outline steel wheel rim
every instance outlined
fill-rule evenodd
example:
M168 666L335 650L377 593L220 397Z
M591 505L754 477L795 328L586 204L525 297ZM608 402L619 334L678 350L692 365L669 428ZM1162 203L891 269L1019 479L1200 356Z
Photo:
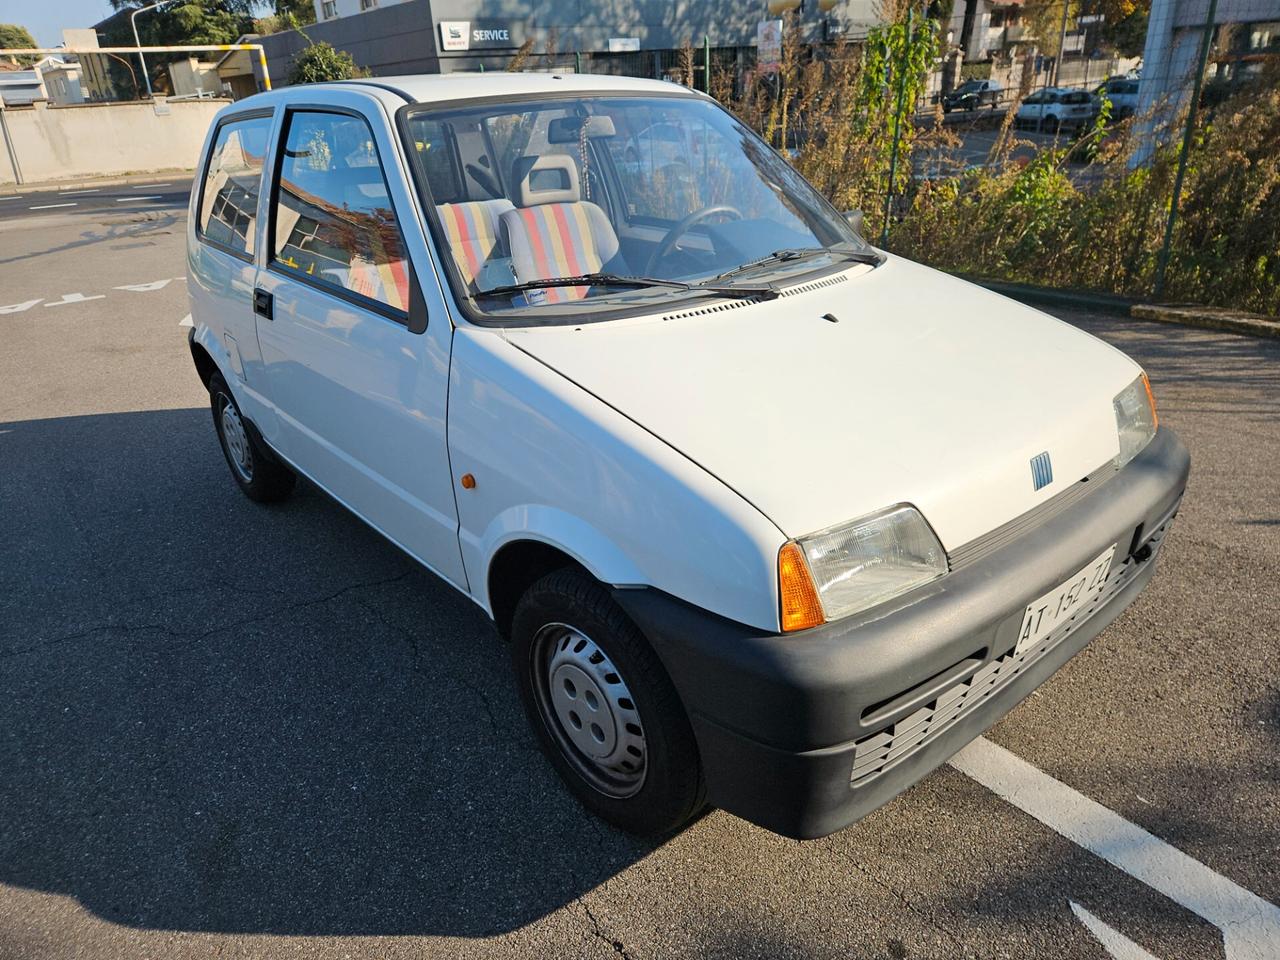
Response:
M606 653L591 639L575 627L554 622L540 629L534 639L531 664L537 703L542 720L564 756L584 780L601 793L617 800L633 796L643 787L647 772L648 751L643 726L627 683Z
M223 440L228 454L228 458L233 468L245 482L252 482L253 474L253 457L246 432L235 405L225 396L221 396L220 424Z

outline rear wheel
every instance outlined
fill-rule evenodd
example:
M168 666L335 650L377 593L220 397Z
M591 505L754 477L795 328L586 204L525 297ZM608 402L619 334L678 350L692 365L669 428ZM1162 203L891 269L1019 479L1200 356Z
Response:
M220 443L233 477L243 492L257 502L269 502L281 500L293 490L296 478L292 471L279 462L270 451L263 447L244 420L234 398L221 374L215 373L209 383L212 414Z
M691 726L670 680L648 642L601 585L579 570L568 568L547 575L532 586L517 605L512 625L512 656L522 700L542 748L573 793L594 814L628 832L649 836L666 834L683 826L705 806L705 786Z
M1046 117L1043 124L1044 131L1051 134L1056 134L1059 130L1060 124L1058 118L1055 116L1051 115Z

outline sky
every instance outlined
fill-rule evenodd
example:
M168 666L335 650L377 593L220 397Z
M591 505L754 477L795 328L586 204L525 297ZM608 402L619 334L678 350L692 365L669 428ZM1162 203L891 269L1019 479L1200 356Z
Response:
M108 0L0 0L0 23L15 23L28 28L40 46L53 47L62 42L61 31L65 28L88 27L110 15L112 8Z

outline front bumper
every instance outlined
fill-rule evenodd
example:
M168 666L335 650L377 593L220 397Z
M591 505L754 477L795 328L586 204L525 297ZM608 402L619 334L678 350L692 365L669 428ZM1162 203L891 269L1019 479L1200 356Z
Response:
M615 590L616 599L649 637L682 697L695 731L713 804L778 833L797 838L821 837L851 824L913 784L1002 717L1111 622L1136 598L1153 574L1155 557L1181 500L1189 471L1188 452L1172 432L1162 428L1145 450L1122 470L1089 477L1036 511L953 553L949 575L872 611L796 634L769 635L709 613L655 590ZM1114 542L1118 548L1106 586L1090 606L1030 650L1012 655L1026 604L1069 577Z

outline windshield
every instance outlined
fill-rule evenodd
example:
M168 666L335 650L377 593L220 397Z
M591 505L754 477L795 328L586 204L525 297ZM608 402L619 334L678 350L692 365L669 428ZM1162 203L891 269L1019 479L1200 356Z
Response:
M716 104L696 96L603 96L511 100L468 106L407 108L403 122L406 147L458 300L478 319L527 323L569 317L575 321L655 308L656 302L762 292L793 277L877 257L844 220L783 158Z

